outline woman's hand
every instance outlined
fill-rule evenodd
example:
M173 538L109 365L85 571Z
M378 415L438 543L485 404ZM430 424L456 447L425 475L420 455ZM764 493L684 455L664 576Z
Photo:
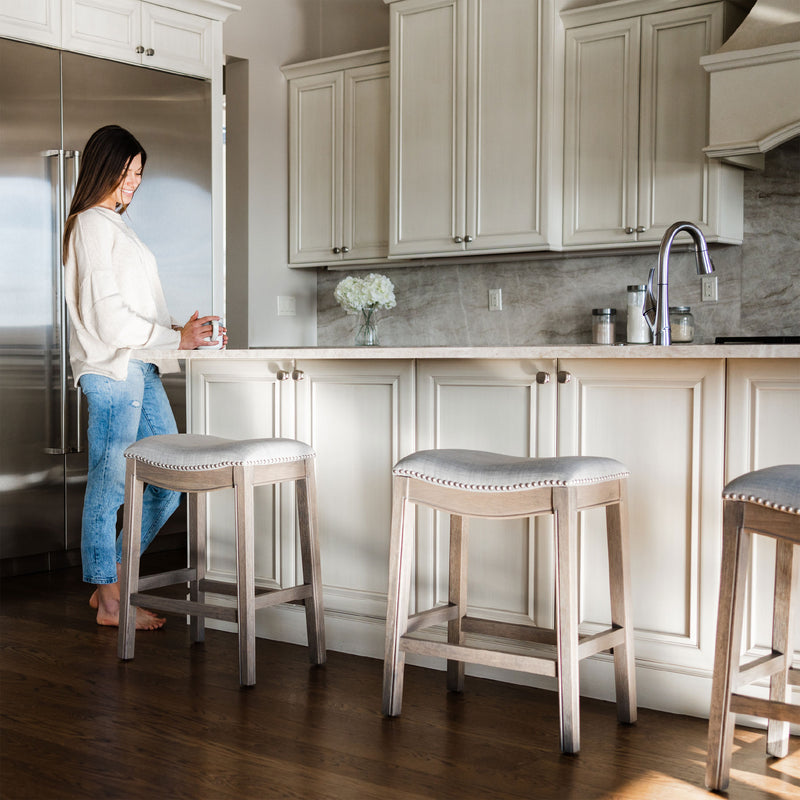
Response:
M181 330L181 337L179 347L182 350L195 350L198 346L209 345L208 338L212 333L212 321L221 319L220 317L211 315L199 317L199 311L195 311L188 321ZM227 344L226 330L223 326L219 326L219 330L223 333L223 347Z

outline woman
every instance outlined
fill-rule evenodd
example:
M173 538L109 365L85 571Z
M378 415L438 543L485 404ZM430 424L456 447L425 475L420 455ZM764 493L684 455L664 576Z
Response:
M128 207L141 181L147 154L132 134L115 124L93 132L83 151L81 169L64 232L65 291L71 326L69 350L73 376L87 398L89 413L88 433L89 467L83 513L81 546L84 581L97 586L90 600L99 625L119 625L119 568L122 538L116 535L117 512L124 500L125 450L133 441L152 435L178 432L159 374L178 370L177 359L147 358L142 350L189 350L207 342L215 316L199 317L196 311L183 327L175 325L168 312L154 256L123 221L121 214ZM142 552L179 504L179 494L148 485L145 491L142 516ZM137 609L137 629L160 629L166 620L142 609ZM132 359L131 350L141 351Z

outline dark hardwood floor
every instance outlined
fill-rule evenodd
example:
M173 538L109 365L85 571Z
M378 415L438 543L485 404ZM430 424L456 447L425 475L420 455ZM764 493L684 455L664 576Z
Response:
M587 699L582 702L582 752L575 757L559 754L556 694L468 676L464 695L446 693L443 672L407 667L403 716L391 721L381 717L381 662L330 651L326 668L309 668L304 647L258 640L258 685L245 691L238 686L236 636L209 630L205 645L191 646L184 621L173 616L164 631L139 633L135 660L123 664L116 658L116 630L96 627L87 603L89 593L75 568L53 573L3 579L0 589L0 794L3 800L93 798L188 798L192 800L284 798L360 800L364 798L533 798L570 800L714 797L703 789L706 721L641 709L636 726L618 726L612 704ZM789 757L779 761L765 758L764 732L738 728L729 798L747 800L800 797L800 744L793 738Z

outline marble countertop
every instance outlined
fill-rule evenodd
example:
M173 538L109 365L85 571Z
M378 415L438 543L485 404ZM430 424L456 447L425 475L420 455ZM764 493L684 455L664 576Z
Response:
M460 346L358 347L285 347L215 350L169 351L140 351L140 355L165 358L246 360L255 359L353 359L365 360L396 359L562 359L570 358L629 359L673 358L677 359L768 358L800 358L800 345L728 344L710 344L658 346L648 345L602 345L579 344L566 345L478 347ZM137 350L132 355L137 358Z

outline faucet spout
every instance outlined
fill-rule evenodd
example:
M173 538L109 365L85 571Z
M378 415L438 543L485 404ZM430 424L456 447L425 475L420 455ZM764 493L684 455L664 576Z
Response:
M708 252L706 241L701 231L693 222L679 221L672 224L665 232L661 242L658 254L657 267L650 270L645 304L644 315L653 333L653 344L667 346L671 344L671 336L669 314L669 262L671 246L676 236L682 232L688 233L694 242L697 271L698 275L714 273L714 267Z

